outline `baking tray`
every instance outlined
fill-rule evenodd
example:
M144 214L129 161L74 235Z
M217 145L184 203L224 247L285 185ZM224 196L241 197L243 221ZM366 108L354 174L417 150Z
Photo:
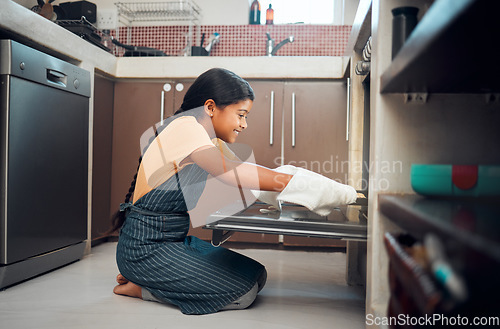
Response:
M212 243L218 245L228 239L233 232L248 232L252 233L286 235L363 241L367 241L367 222L362 220L365 217L360 216L360 222L349 221L345 215L346 207L357 207L360 212L367 207L359 206L347 206L336 208L327 216L320 216L314 213L302 206L294 204L282 204L282 212L276 211L270 211L269 205L260 202L256 202L242 211L234 213L234 207L230 206L217 211L210 215L204 228L213 230L213 234Z

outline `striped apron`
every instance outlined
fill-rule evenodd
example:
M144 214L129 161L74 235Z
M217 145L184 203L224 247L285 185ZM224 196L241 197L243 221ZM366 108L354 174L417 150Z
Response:
M265 271L264 266L252 259L222 247L216 247L193 236L187 236L190 224L187 204L195 204L202 192L208 173L195 164L184 167L179 173L183 175L183 190L180 189L178 175L173 176L160 186L154 189L142 197L134 204L121 204L122 210L127 212L126 220L120 231L116 257L118 268L125 278L147 290L159 300L178 306L184 314L206 314L216 312L245 294L254 286L258 279ZM184 184L185 180L190 180L192 184ZM184 197L189 198L187 203Z

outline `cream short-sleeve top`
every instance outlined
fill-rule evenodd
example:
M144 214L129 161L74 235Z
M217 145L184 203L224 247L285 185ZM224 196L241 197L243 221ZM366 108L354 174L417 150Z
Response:
M179 171L193 162L184 161L191 153L200 148L205 147L217 147L225 157L235 160L238 159L223 141L217 138L211 139L205 128L192 116L182 116L172 121L152 142L143 156L137 175L136 183L133 200L134 203L153 189L158 187Z

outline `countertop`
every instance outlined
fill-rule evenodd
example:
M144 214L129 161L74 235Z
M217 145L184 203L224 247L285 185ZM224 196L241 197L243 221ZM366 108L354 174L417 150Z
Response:
M233 71L244 78L281 79L342 79L348 62L348 57L289 57L283 56L269 57L265 56L253 57L169 57L143 58L117 57L89 43L71 32L16 3L9 0L3 1L0 13L0 36L5 37L13 37L28 45L72 63L93 72L96 70L117 79L142 78L158 79L163 78L194 78L206 70L213 67L223 67Z

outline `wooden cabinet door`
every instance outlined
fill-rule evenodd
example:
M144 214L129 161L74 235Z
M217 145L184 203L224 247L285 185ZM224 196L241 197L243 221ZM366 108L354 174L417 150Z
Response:
M192 83L191 79L186 81L148 82L115 82L114 102L113 135L111 206L112 213L118 209L119 204L123 202L137 169L140 153L140 138L145 131L161 121L162 94L163 90L164 112L165 118L173 114L180 106L187 90ZM171 85L170 91L165 91L164 86L166 82ZM182 90L176 87L179 83L183 86Z
M293 82L255 80L250 82L256 96L252 109L247 119L248 127L238 138L237 142L246 144L251 146L254 152L257 164L272 168L280 166L282 142L283 142L283 164L290 164L312 170L330 178L343 182L347 181L348 144L346 140L346 89L345 82L339 81L328 81L324 82L310 81ZM295 100L295 120L292 116L292 96ZM293 121L295 125L295 146L292 145ZM274 108L270 103L274 99ZM271 120L273 120L273 125L271 130ZM271 119L272 108L274 113Z
M260 165L271 168L274 168L280 165L281 141L281 124L283 92L284 85L282 81L275 81L255 80L249 82L254 90L255 96L251 112L249 114L247 120L248 127L238 136L237 143L247 144L252 148L255 158L255 162ZM237 232L231 237L230 241L252 243L263 243L278 244L280 239L278 235Z
M129 190L130 184L137 170L138 160L141 153L140 148L140 138L145 131L160 121L161 92L163 87L163 83L125 82L115 82L113 130L112 175L111 182L111 213L115 212L119 208L119 204L124 201L125 196Z
M345 182L347 178L347 143L345 139L346 131L346 88L344 82L330 81L323 82L309 81L291 82L254 80L249 81L256 95L252 109L248 117L248 128L238 138L237 142L250 145L253 149L257 164L272 168L279 166L281 162L282 147L284 156L283 163L305 168L322 174L330 178ZM346 242L338 240L284 236L283 241L285 245L294 246L333 246L344 247ZM277 235L246 233L238 232L233 235L230 241L243 242L255 242L278 243L279 239ZM292 121L295 123L295 146L291 145L293 132ZM292 95L295 103L295 118L292 119ZM272 112L271 100L275 101ZM271 120L271 111L274 115ZM273 129L271 133L271 121Z
M194 81L192 80L181 80L175 82L175 91L173 95L174 96L172 102L173 106L172 107L172 114L180 108L182 104L184 96Z
M165 82L162 88L164 95L164 116L165 118L173 115L181 106L185 95L187 91L194 81L190 80L180 80L178 81L171 81Z
M111 227L110 212L111 176L112 154L113 113L114 82L105 78L96 75L94 82L94 100L93 123L92 188L92 212L91 235L92 241L96 241L105 237L107 232Z
M290 164L308 169L346 184L347 180L348 143L346 139L346 89L345 82L327 81L329 82L287 82L285 86L283 111L284 117L284 154L285 164Z
M249 82L255 94L255 97L252 109L247 118L248 127L240 134L236 142L250 146L253 150L255 158L257 164L272 168L278 167L281 147L281 122L283 87L284 85L282 81L274 81L254 80ZM276 235L235 232L229 241L234 242L257 243L266 243L277 244L280 238ZM191 229L190 234L194 235L202 239L210 241L211 239L212 231L200 228ZM271 121L273 124L273 130L271 135ZM271 117L272 110L274 115Z
M283 82L279 81L267 81L255 80L250 82L255 94L255 99L247 120L248 127L241 133L236 142L248 145L253 149L255 159L257 164L272 168L279 166L281 147L281 121L283 93Z
M308 169L346 184L347 180L348 143L346 139L346 87L344 82L329 81L327 82L287 82L285 86L283 106L284 124L284 156L285 164L290 164ZM345 241L332 239L311 238L291 236L283 236L283 244L287 246L324 246L345 247ZM292 140L295 128L295 146Z

